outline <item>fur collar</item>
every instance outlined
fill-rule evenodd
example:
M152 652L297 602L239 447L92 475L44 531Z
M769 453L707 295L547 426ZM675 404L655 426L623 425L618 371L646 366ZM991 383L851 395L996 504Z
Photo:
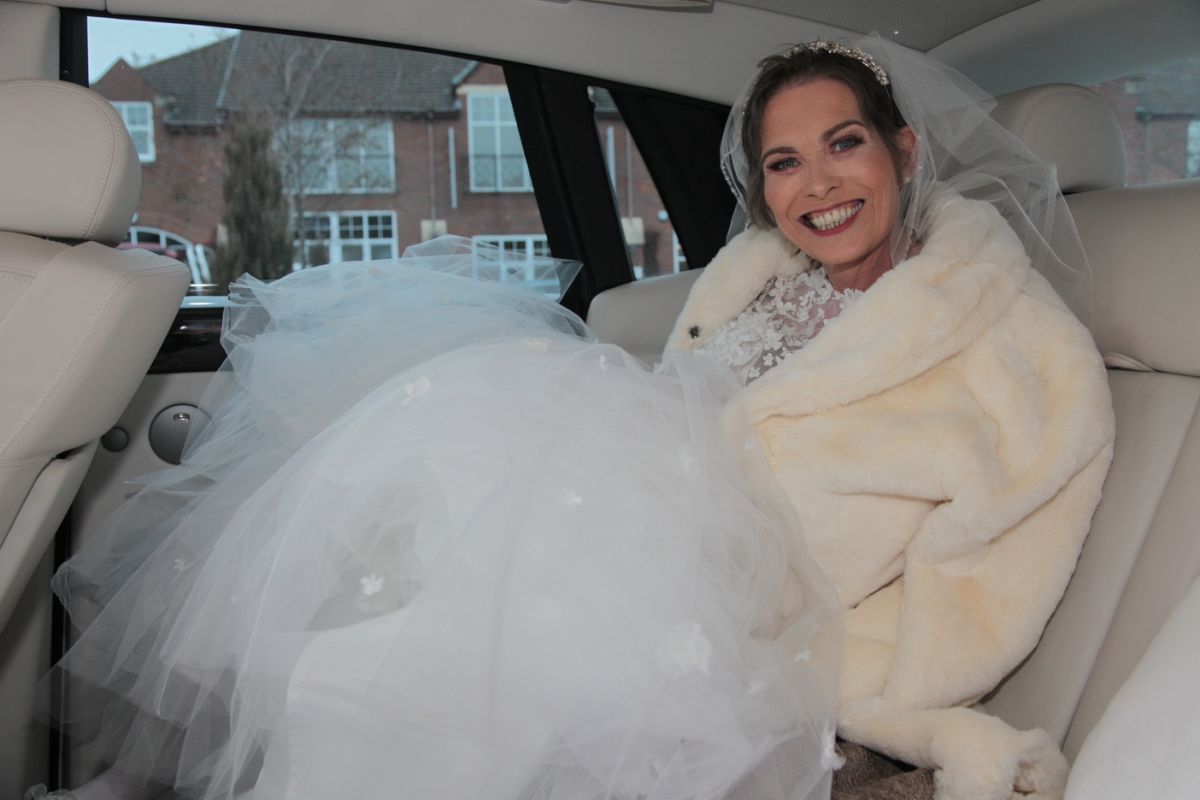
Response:
M883 275L862 297L831 322L803 349L794 353L743 391L740 398L754 423L774 415L810 414L855 401L905 382L962 351L1005 313L1030 276L1030 262L1018 238L992 205L945 192L931 201L929 234L921 252ZM778 232L750 229L736 237L721 250L696 282L666 347L670 351L689 351L701 345L722 325L737 316L760 292L769 278L809 269L812 263Z

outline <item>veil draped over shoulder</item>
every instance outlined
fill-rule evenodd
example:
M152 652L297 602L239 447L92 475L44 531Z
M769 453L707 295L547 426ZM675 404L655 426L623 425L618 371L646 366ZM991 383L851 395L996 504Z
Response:
M412 249L397 261L342 264L299 272L270 284L243 277L232 288L223 339L229 358L205 401L213 420L188 446L182 465L158 473L57 573L55 587L82 633L59 665L71 688L62 721L106 762L192 797L316 798L345 797L714 800L750 771L769 775L767 799L818 797L829 788L840 634L837 598L814 564L785 557L799 523L769 478L749 432L719 425L720 410L737 386L725 370L684 356L652 372L615 347L596 343L579 319L539 293L505 284L497 255L463 240L447 239ZM545 260L537 282L556 287L564 266Z

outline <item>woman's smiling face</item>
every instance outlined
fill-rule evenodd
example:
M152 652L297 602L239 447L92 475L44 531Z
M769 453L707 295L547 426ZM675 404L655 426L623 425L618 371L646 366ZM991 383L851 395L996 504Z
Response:
M856 96L849 86L838 80L823 78L779 90L768 102L764 112L761 144L764 198L781 232L808 256L822 263L837 288L855 285L860 275L869 282L890 267L891 234L898 223L900 202L899 166L885 140L865 124ZM903 159L907 161L915 140L910 129L903 128L897 145Z

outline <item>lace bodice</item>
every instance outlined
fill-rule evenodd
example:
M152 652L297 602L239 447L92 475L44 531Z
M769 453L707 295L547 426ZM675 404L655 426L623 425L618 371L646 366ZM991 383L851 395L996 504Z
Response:
M745 385L753 381L781 362L788 354L802 348L823 329L824 325L862 295L862 291L852 289L841 292L834 289L822 269L817 268L789 276L777 276L768 281L763 290L738 316L725 324L707 341L696 350L728 365Z

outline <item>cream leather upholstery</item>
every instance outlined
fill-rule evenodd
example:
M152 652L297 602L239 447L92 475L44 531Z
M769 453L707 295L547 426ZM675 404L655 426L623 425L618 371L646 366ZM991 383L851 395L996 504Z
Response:
M1125 178L1125 159L1123 139L1115 115L1093 90L1070 84L1048 84L1011 93L1001 98L992 113L994 119L1019 137L1039 157L1057 166L1059 184L1064 194L1123 186ZM1073 142L1067 142L1066 131L1084 137Z
M1095 309L1093 331L1102 352L1124 355L1158 371L1195 376L1200 375L1200 341L1195 323L1200 290L1196 229L1200 184L1192 179L1154 185L1088 193L1070 197L1069 204L1081 230L1095 277Z
M985 701L986 708L1020 728L1041 727L1063 742L1068 759L1075 756L1200 572L1200 536L1195 534L1200 508L1200 328L1195 321L1200 302L1200 226L1200 181L1191 180L1145 187L1124 187L1124 150L1114 118L1095 93L1081 87L1057 85L1022 91L1000 99L993 116L1019 134L1039 157L1056 164L1094 274L1093 334L1110 367L1110 380L1117 422L1115 457L1093 525L1070 586L1035 652ZM631 283L595 298L588 321L600 336L641 353L659 351L665 340L652 341L682 309L692 278L672 275L645 286ZM1139 744L1144 730L1111 730L1134 719L1127 711L1113 711L1104 742L1120 739L1132 753L1150 757L1153 744ZM1098 769L1105 758L1089 757L1071 780L1091 787L1089 770ZM1139 676L1127 692L1139 695L1172 691ZM1196 768L1186 760L1173 766L1190 773ZM1178 723L1163 716L1159 724Z
M141 167L120 117L108 102L89 90L55 81L21 80L0 83L0 233L0 629L4 625L35 564L43 554L82 479L98 438L114 423L144 375L177 310L189 280L188 270L176 261L141 251L118 251L94 241L71 244L53 240L121 239L136 206Z
M0 82L0 107L7 111L0 119L0 154L7 191L0 195L0 230L64 239L83 239L111 243L120 241L128 228L140 189L140 168L137 153L121 119L109 102L98 94L69 83L33 79Z
M1195 635L1200 626L1200 581L1196 581L1155 638L1140 663L1115 697L1080 751L1065 800L1126 800L1130 798L1185 799L1200 797L1200 774L1191 761L1200 749L1200 725L1196 724L1200 708L1195 689L1196 674L1200 674L1200 638Z
M647 364L653 364L661 358L668 337L682 308L693 283L702 274L702 269L693 269L678 274L652 277L613 288L595 297L589 309L587 322L600 339L618 345Z
M1070 194L1068 200L1094 273L1093 334L1108 363L1124 368L1109 370L1117 425L1116 452L1102 502L1070 586L1036 651L987 702L989 709L1022 728L1038 724L1062 739L1068 758L1073 757L1200 570L1200 538L1191 534L1200 506L1193 491L1200 474L1200 333L1192 317L1200 298L1200 275L1194 255L1200 243L1194 222L1200 210L1200 181L1181 181L1145 187L1116 187ZM1043 159L1072 165L1066 172L1075 186L1111 187L1116 164L1123 164L1123 150L1112 142L1111 125L1098 117L1085 89L1053 87L1049 91L1029 90L1010 98L1017 108L1028 108L1031 96L1054 125L1040 127L1031 146ZM1008 114L1009 98L1001 98L996 118L1025 119L1021 114ZM1057 98L1065 101L1062 109L1050 108ZM1128 731L1132 747L1138 733Z

